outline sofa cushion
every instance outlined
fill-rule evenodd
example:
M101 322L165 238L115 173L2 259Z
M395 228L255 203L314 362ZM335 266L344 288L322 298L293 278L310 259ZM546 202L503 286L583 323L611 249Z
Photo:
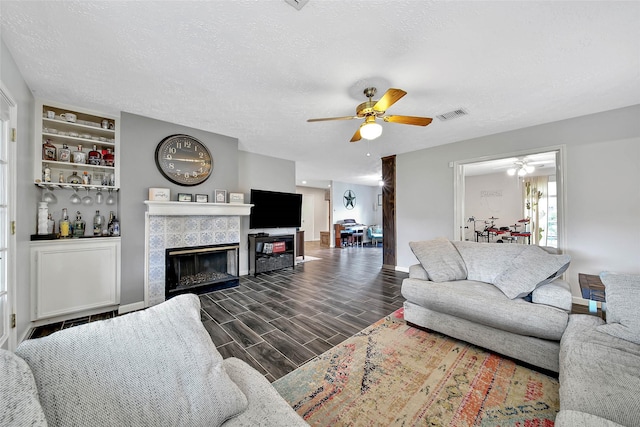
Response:
M0 426L47 426L45 415L39 401L37 389L32 373L27 363L16 355L8 351L0 349Z
M453 241L452 243L460 254L465 264L468 280L480 281L488 283L494 283L496 277L506 269L510 261L521 253L525 245L491 243L463 241Z
M247 408L247 399L226 373L222 359L200 319L200 302L198 297L190 294L178 296L152 308L103 321L94 322L59 331L47 337L24 341L15 352L26 360L34 374L42 405L49 423L53 425L102 426L128 425L143 426L219 426L226 420Z
M607 312L607 324L599 327L600 331L605 332L613 336L638 344L640 344L640 313L637 308L640 307L640 275L628 274L619 274L603 272L600 276L605 289Z
M445 239L435 239L426 241L410 242L409 245L418 260L426 271L430 280L434 282L442 282L466 279L467 273L463 259L451 242Z
M560 308L568 312L570 312L572 308L572 296L569 283L563 280L558 279L538 287L532 292L532 302L538 304L545 304Z
M561 341L560 358L560 387L559 391L561 406L561 410L570 410L586 413L609 420L624 426L640 426L640 349L640 345L635 344L600 331L603 320L595 316L572 314Z
M522 252L515 257L507 264L507 268L500 273L492 283L507 295L511 299L523 297L533 291L538 286L549 282L563 274L568 267L570 260L570 256L565 254L559 255L553 255L536 246L528 246L523 246Z
M568 320L568 313L563 310L547 305L529 303L522 299L510 300L496 287L488 283L476 281L462 280L442 283L428 282L423 280L407 278L403 280L401 291L406 300L425 308L512 333L545 339L559 341L562 336Z

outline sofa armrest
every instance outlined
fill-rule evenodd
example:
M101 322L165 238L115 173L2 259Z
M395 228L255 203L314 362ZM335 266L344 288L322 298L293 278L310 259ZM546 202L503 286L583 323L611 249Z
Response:
M409 267L409 278L415 279L426 280L428 281L429 279L428 275L426 271L422 266L421 264L416 264Z
M569 283L563 280L557 279L535 289L532 293L532 303L549 305L570 312L572 307L572 296Z

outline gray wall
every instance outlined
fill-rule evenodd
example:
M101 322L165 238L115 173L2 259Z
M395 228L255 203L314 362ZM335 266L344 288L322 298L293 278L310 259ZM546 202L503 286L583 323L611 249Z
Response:
M119 194L119 217L121 221L122 251L121 304L125 305L144 301L144 284L145 216L146 206L143 202L148 199L148 187L171 188L171 200L176 200L177 193L208 194L211 201L215 189L222 189L232 193L238 191L238 139L128 113L121 113L121 128L120 173L122 183ZM211 153L214 164L212 174L207 181L197 186L187 187L176 185L167 180L157 169L154 158L157 145L165 137L178 133L193 136L205 144Z
M296 193L296 187L295 162L287 160L242 151L238 151L239 192L243 192L245 197L245 203L250 203L250 189ZM295 234L296 228L262 229L249 229L249 216L241 218L240 267L240 274L245 276L248 272L248 233L266 232L273 235L278 234Z
M640 104L629 107L474 139L404 154L397 155L397 240L398 268L406 268L417 262L408 245L409 241L422 240L443 236L453 239L454 217L454 170L448 166L451 162L515 152L527 149L566 145L566 164L565 249L572 257L572 263L566 275L575 296L579 296L578 273L596 274L604 270L640 273L640 112Z
M16 291L17 339L19 343L30 329L30 284L29 253L30 235L36 233L36 210L39 191L33 183L33 177L32 173L34 150L33 146L34 130L34 115L35 101L4 42L0 42L0 80L17 104L17 182L16 219Z

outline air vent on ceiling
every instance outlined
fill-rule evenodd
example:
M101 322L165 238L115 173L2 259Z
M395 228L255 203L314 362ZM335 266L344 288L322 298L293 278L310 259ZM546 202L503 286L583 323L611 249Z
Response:
M460 108L440 115L435 116L442 121L445 121L457 118L469 114L464 108Z
M286 2L287 3L293 7L298 10L301 10L306 4L309 0L285 0Z

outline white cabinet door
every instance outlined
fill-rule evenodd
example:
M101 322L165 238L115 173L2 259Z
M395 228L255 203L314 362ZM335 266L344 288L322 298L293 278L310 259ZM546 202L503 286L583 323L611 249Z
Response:
M119 304L120 292L119 266L120 238L97 238L49 242L51 241L32 243L31 252L33 303L32 319L35 320Z

